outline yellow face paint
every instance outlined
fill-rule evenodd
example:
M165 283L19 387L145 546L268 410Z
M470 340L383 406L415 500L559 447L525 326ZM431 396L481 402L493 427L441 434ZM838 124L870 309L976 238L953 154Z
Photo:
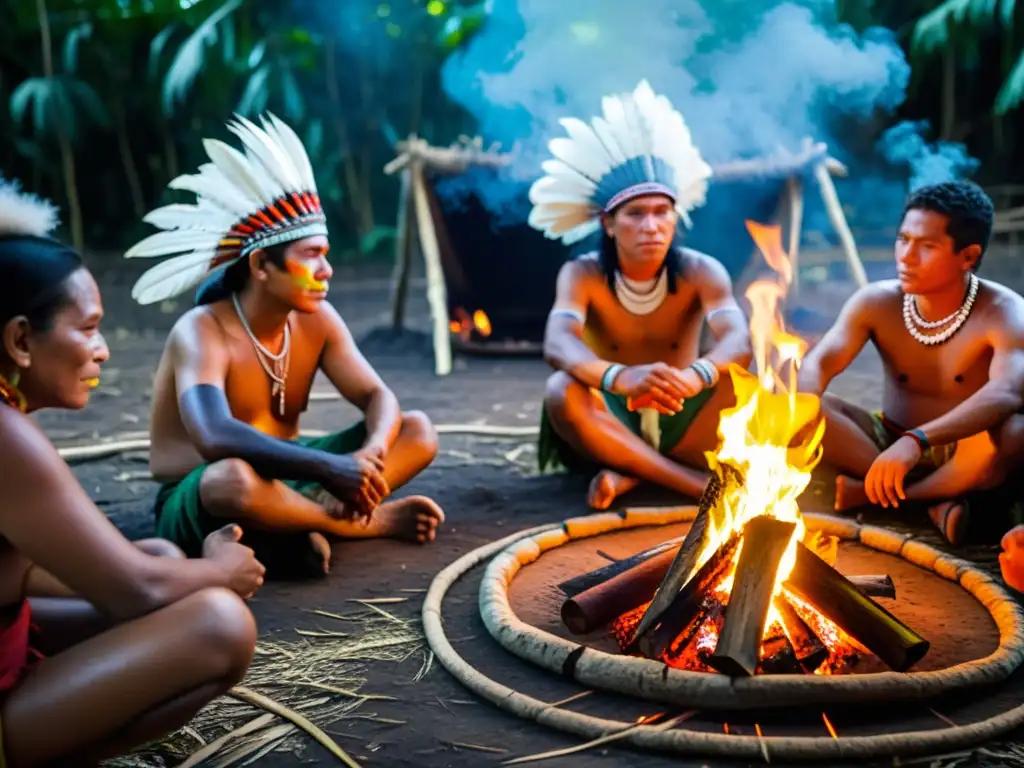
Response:
M94 378L86 379L86 383L90 389L94 389L98 387L100 383L100 379L98 377Z
M326 291L328 287L327 283L315 279L310 269L303 264L297 263L290 259L285 259L285 266L297 286L305 290L322 291Z

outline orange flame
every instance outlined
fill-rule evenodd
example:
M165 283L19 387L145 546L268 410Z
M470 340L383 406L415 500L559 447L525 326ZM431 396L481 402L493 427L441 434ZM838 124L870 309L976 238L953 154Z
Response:
M740 485L727 484L720 505L709 515L707 543L698 560L701 565L735 532L739 533L750 519L766 514L795 524L794 533L775 576L775 595L782 593L782 586L795 564L797 543L807 534L796 500L809 483L812 469L820 460L824 422L820 415L820 398L796 392L796 372L807 346L801 339L786 332L780 308L792 276L792 266L782 248L780 227L747 222L747 228L778 278L755 281L745 293L751 305L750 329L756 367L756 375L734 365L730 369L737 405L722 412L719 424L719 450L706 454L711 469L727 464L744 479ZM772 606L766 622L766 630L782 619ZM731 574L717 589L727 595L733 583ZM803 442L793 445L799 434ZM788 366L789 377L782 376Z
M476 330L481 335L486 338L490 336L492 332L492 327L489 319L486 313L483 310L479 309L473 313L473 325Z

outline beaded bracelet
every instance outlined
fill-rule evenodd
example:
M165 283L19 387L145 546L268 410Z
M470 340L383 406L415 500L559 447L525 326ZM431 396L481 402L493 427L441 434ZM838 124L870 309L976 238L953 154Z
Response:
M719 373L716 367L708 360L702 358L694 361L690 367L694 370L704 383L705 389L715 386L719 378Z
M916 441L922 451L928 450L930 447L930 443L923 430L916 428L903 433L914 440Z
M605 371L601 379L601 390L608 392L612 392L612 388L617 377L627 366L613 362Z

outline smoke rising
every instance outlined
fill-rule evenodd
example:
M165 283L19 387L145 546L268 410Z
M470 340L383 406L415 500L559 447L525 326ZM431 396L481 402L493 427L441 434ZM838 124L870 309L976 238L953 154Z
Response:
M450 198L472 190L503 222L526 219L523 188L540 174L548 139L564 134L557 121L566 115L588 119L599 111L603 94L632 90L643 77L682 112L704 157L713 164L772 153L782 146L796 152L805 136L829 143L831 153L851 168L851 181L840 182L840 195L853 213L853 225L899 214L879 207L899 204L910 186L958 177L977 167L961 145L930 145L923 136L927 125L905 122L887 132L879 142L863 140L904 101L911 69L891 31L876 27L861 34L835 21L834 0L773 1L766 0L494 0L491 18L474 39L445 62L442 82L447 95L473 115L483 137L515 152L513 164L503 173L472 173L444 184L441 191ZM807 226L818 224L821 214L809 199Z

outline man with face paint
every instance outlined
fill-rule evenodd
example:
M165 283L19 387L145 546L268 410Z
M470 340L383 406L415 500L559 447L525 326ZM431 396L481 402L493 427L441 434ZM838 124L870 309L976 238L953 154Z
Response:
M197 205L168 205L149 214L145 220L163 230L139 243L125 255L131 258L181 254L151 269L137 282L132 295L143 305L163 300L199 285L196 306L174 325L156 374L151 421L151 471L163 484L156 499L157 531L193 555L206 532L231 521L240 523L244 542L254 549L272 577L328 572L331 538L396 537L423 543L433 540L444 513L432 500L421 496L384 500L430 464L436 453L436 434L424 413L401 411L396 397L359 352L345 323L326 299L331 273L326 225L309 159L293 130L271 114L259 126L239 116L228 128L243 141L243 153L213 139L203 142L211 162L169 185L198 195ZM316 439L299 438L299 424L317 371L321 369L343 397L365 413L364 420L343 432Z
M735 402L727 370L730 364L750 365L751 348L746 319L736 302L729 277L719 261L677 244L678 219L688 222L688 211L703 203L711 170L693 145L682 116L644 81L631 93L604 98L602 116L589 125L575 118L561 121L570 136L549 143L554 158L543 163L547 175L532 186L530 225L570 245L594 234L601 236L598 250L565 264L558 277L555 302L546 327L545 358L556 371L548 380L538 450L541 471L551 465L596 470L587 498L592 508L607 509L619 495L646 481L692 497L700 494L707 480L705 452L717 447L719 412ZM704 356L699 355L700 334L706 321L715 342Z
M1008 288L976 276L991 234L995 209L986 193L971 182L956 181L915 189L905 206L894 251L898 278L867 285L848 300L835 324L802 362L800 390L822 395L833 379L849 366L869 341L876 347L883 361L883 409L872 413L825 393L822 403L827 425L823 440L824 460L837 467L835 510L847 511L870 504L896 508L908 502L928 505L930 518L950 544L961 544L968 530L971 495L1003 486L1024 460L1024 299ZM1024 573L1020 547L1014 547L1010 559Z

